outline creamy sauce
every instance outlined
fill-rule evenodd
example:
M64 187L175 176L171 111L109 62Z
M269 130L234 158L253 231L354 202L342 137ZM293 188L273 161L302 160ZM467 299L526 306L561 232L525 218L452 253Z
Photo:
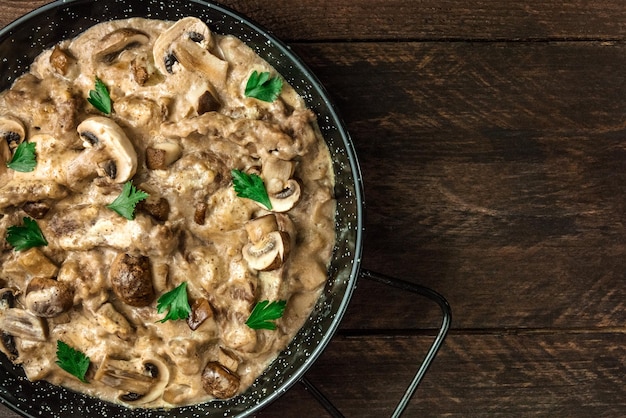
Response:
M64 41L37 57L30 70L0 96L0 125L15 121L24 128L24 141L36 144L37 168L24 174L4 167L15 149L16 127L0 142L0 286L16 297L0 302L1 349L14 363L22 365L29 380L42 379L113 402L142 407L171 407L230 397L245 390L294 336L308 316L326 280L334 239L333 179L329 153L312 114L292 88L285 83L279 98L271 103L244 96L245 85L253 71L275 74L275 70L235 37L211 34L203 24L188 18L183 24L135 18L98 24L74 39ZM280 212L274 212L249 199L236 196L232 182L231 169L261 175ZM156 312L157 299L185 281L193 319L161 322L165 314ZM49 245L23 251L15 251L4 238L11 226L22 225L24 217L35 218ZM287 301L284 316L276 321L277 330L251 330L245 323L257 301ZM88 385L61 369L55 362L58 340L89 356ZM123 183L130 181L151 196L137 206L134 220L126 219L106 207L122 192ZM114 111L106 117L86 101L97 77L108 86Z

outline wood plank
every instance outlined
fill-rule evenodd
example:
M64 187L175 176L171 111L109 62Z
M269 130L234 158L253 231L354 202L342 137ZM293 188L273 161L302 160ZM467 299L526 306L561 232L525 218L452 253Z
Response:
M626 86L622 69L626 64L626 48L622 45L581 42L516 44L454 43L324 44L298 45L296 49L328 88L343 113L361 159L367 203L364 267L444 290L456 312L454 327L568 327L623 326L625 318L623 275L626 270L626 230L622 224L626 200L626 156L623 111L626 106ZM375 306L377 293L365 304Z
M451 335L420 386L405 415L409 417L469 417L541 416L576 417L604 416L611 417L626 416L626 388L623 377L626 372L626 334L618 333L527 334L513 335L501 334ZM412 376L415 362L420 362L423 351L430 342L426 337L336 338L307 375L337 406L348 417L388 417ZM265 410L259 417L297 416L301 417L318 416L299 407L299 401L308 402L309 394L294 391Z
M548 0L507 2L474 0L460 2L453 0L426 0L418 1L396 0L370 0L362 3L348 0L305 2L294 3L288 0L253 1L243 0L224 0L222 3L244 13L270 29L280 37L288 41L313 40L461 40L474 39L502 40L563 39L571 40L592 39L623 39L626 34L626 27L620 23L626 20L626 11L619 0L553 2Z
M625 39L626 27L620 23L626 21L626 12L620 0L600 0L592 2L581 0L558 3L549 0L509 2L470 0L463 2L452 0L426 0L420 1L394 0L370 0L366 2L355 2L351 0L325 0L295 3L288 0L223 0L221 3L238 11L258 22L287 42L349 40L531 40L541 39L580 40L586 39L607 40ZM0 26L4 26L14 19L32 9L49 2L45 0L4 0Z

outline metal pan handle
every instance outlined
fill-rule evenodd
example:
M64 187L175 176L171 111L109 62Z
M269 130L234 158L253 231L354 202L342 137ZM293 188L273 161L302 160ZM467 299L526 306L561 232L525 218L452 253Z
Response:
M405 410L429 367L432 363L444 340L448 332L451 322L451 309L449 304L445 298L434 290L415 284L363 269L360 273L360 277L377 282L406 291L418 294L431 300L438 304L442 312L442 319L437 336L436 336L420 366L396 407L391 417L395 418L400 417ZM333 418L343 418L344 416L324 394L305 377L303 377L300 382L304 387L329 413Z

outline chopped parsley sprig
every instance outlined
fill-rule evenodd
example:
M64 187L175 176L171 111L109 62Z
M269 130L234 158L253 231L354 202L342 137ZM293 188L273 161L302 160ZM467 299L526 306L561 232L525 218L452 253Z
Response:
M257 71L253 71L248 80L245 89L245 96L255 98L267 102L272 102L277 99L281 92L284 83L280 77L270 77L270 72L264 72L258 73Z
M286 306L286 300L275 301L270 303L267 299L256 304L252 312L246 322L247 326L253 329L263 329L274 330L277 328L275 323L273 321L282 317Z
M263 204L269 211L273 208L270 200L264 183L260 176L253 174L250 175L239 170L233 169L231 173L233 180L234 189L238 197L248 198Z
M88 102L94 106L98 110L108 115L112 112L112 103L109 92L108 88L100 78L96 77L95 80L95 90L90 90L89 93Z
M149 194L141 190L137 190L130 180L124 184L123 189L119 196L110 204L105 207L109 208L129 220L133 220L135 217L135 207L137 203L148 198Z
M22 251L30 248L49 245L36 221L27 217L23 217L23 226L10 226L7 230L6 241L17 251Z
M57 340L57 359L56 364L64 370L76 377L81 381L85 383L88 383L85 377L90 364L90 359L82 352L71 347L62 341Z
M188 301L187 292L187 282L184 282L172 290L162 295L157 301L157 311L159 314L163 313L167 310L166 316L158 322L164 323L168 320L187 319L191 313L191 308Z
M11 160L7 163L7 167L13 170L21 172L32 172L35 168L37 164L36 157L36 144L33 142L28 142L24 141L18 145Z

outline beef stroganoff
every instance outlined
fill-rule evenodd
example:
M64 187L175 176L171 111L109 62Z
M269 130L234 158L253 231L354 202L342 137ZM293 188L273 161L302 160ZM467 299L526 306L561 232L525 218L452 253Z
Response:
M274 69L237 38L213 33L203 21L190 17L174 22L134 18L97 24L75 38L63 41L38 56L28 72L0 95L0 317L0 350L13 362L22 366L29 380L45 380L110 401L133 407L170 407L228 398L243 392L290 341L311 312L325 282L334 241L334 182L329 152L317 128L314 114Z

